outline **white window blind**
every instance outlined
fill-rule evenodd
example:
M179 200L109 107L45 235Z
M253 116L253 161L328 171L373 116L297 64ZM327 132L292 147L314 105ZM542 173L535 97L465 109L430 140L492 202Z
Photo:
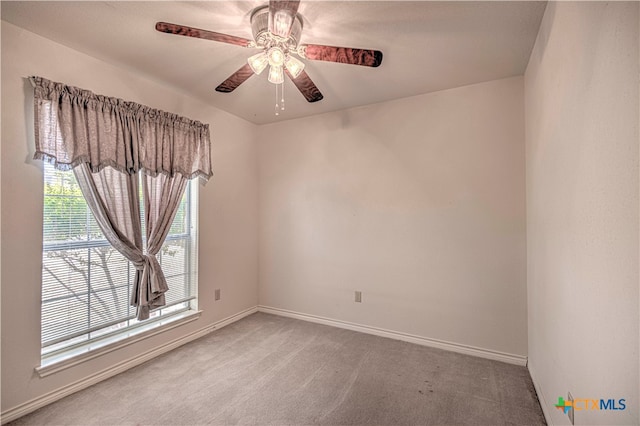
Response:
M135 274L135 267L109 244L100 231L83 197L72 171L60 171L45 163L44 180L43 256L41 321L43 357L108 336L178 313L195 308L197 275L197 247L196 240L197 184L194 180L188 184L169 233L157 258L164 272L169 288L166 297L166 306L152 312L149 320L140 322L136 318L136 308L130 306L131 285ZM144 211L141 212L144 236ZM145 207L141 201L141 210Z

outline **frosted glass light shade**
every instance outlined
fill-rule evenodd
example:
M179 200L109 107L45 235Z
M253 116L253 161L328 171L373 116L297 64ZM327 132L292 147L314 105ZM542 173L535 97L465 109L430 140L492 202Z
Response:
M273 47L268 50L267 54L269 63L272 67L277 66L282 67L284 63L285 59L285 55L283 51L278 47Z
M287 69L293 78L297 78L303 70L305 66L303 62L294 57L288 54L285 60L285 65Z
M275 66L271 65L270 68L268 77L268 81L274 84L279 84L283 83L284 79L284 74L282 66Z
M264 52L261 52L248 58L248 63L255 74L259 75L266 68L269 63L269 60L267 56Z

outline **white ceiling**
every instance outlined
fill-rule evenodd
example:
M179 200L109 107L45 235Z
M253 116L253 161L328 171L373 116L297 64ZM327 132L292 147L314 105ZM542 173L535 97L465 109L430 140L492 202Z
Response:
M275 86L268 82L266 73L251 78L232 93L217 93L214 88L240 67L255 50L205 40L159 33L153 28L157 21L171 22L252 39L249 20L251 9L268 2L263 1L142 2L111 1L107 2L1 2L2 19L94 57L123 66L180 89L209 104L252 122L260 124L317 114L523 74L537 34L546 2L316 1L302 0L299 9L305 24L300 42L382 50L384 57L381 67L374 68L306 60L306 70L324 96L321 102L308 104L289 80L285 86L286 110L278 116L274 115Z

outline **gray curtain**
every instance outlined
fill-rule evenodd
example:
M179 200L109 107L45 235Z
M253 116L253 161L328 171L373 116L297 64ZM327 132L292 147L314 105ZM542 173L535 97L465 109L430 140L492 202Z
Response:
M162 246L169 231L189 179L197 176L206 182L211 175L209 129L208 125L134 103L94 94L88 91L33 76L34 93L36 153L33 158L47 160L61 170L73 169L87 203L106 239L137 268L130 303L136 307L138 320L148 319L150 311L165 304L164 294L169 288L156 256ZM143 244L139 189L140 175L142 175L142 194L145 204L146 250Z
M146 307L153 308L165 305L164 294L168 289L164 275L156 258L157 254L161 248L169 232L187 184L189 180L178 174L171 177L160 174L156 176L145 175L143 181L143 193L145 201L145 214L147 249L147 254L144 258L145 262L144 268L136 272L142 275L140 279L136 279L132 295L132 306L138 306L138 317L148 317L148 311Z

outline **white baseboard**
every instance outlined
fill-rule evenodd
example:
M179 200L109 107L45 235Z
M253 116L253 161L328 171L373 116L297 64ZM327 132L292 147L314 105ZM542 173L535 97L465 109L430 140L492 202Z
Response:
M7 423L65 397L95 384L116 375L165 353L223 327L241 319L258 311L258 307L252 307L181 337L173 340L153 349L134 357L123 361L99 372L21 404L5 411L0 414L1 424Z
M546 400L542 391L542 389L537 380L536 374L531 364L532 363L527 363L527 368L535 389L544 416L546 421L547 425L552 426L554 425L550 414L548 411L548 406Z
M258 311L283 316L360 332L394 339L450 351L508 363L523 366L527 366L527 357L460 344L405 333L338 320L277 308L262 305L258 305Z

